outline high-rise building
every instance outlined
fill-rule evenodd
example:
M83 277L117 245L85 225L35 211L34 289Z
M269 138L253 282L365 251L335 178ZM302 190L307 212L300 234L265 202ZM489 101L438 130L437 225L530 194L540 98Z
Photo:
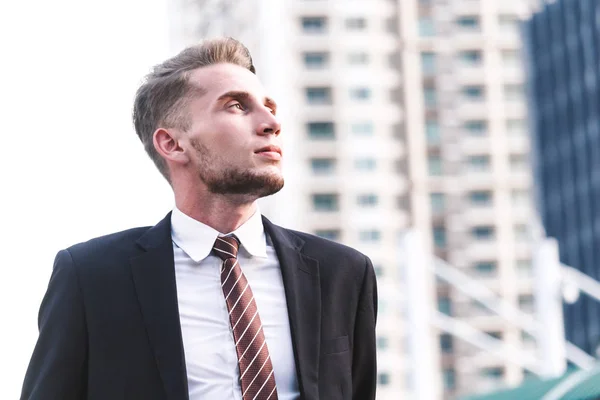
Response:
M410 350L403 310L410 307L402 290L403 274L398 265L398 238L409 227L424 233L426 251L443 259L480 280L511 303L532 312L530 221L532 214L529 144L519 21L529 14L532 1L442 0L347 1L331 0L257 0L238 2L222 0L186 2L172 3L174 48L181 48L205 36L231 35L246 43L255 57L258 75L280 104L285 101L284 132L287 155L285 193L272 197L261 210L281 224L345 243L371 256L378 276L380 298L378 324L378 399L413 399L412 367L405 356ZM518 384L524 373L520 367L489 355L449 335L432 329L429 339L433 351L428 362L439 366L430 383L437 399L490 389L501 384ZM424 306L466 321L511 347L534 353L532 338L449 287L436 283L432 273L430 278L431 290L423 294Z
M414 226L430 235L431 252L484 283L507 301L527 312L533 312L530 229L533 212L531 201L532 176L529 166L530 143L527 133L527 115L520 20L530 14L534 1L431 0L427 1L399 1L400 33L402 40L402 66L404 102L411 182L411 215ZM448 395L483 391L499 385L518 384L525 373L521 367L481 351L453 337L440 332L441 368L445 391ZM535 351L531 338L515 326L492 314L478 303L449 287L438 285L437 298L439 310L462 320L502 341L504 345L525 352Z
M559 256L562 263L575 268L596 280L600 280L600 76L598 69L600 62L600 3L594 0L574 0L549 3L525 25L531 86L530 92L535 151L535 174L538 184L537 201L546 235L557 239L559 244ZM600 303L582 295L575 303L564 305L565 334L567 339L590 354L598 354L600 342Z

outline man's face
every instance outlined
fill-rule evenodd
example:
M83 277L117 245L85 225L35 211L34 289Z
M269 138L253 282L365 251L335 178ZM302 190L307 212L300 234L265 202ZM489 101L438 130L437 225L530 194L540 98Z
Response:
M281 170L281 157L280 124L275 116L276 104L264 94L264 89L256 76L245 68L231 64L217 64L194 70L190 76L190 83L205 90L204 94L197 95L189 102L187 110L190 126L180 144L190 153L191 161L199 179L210 192L220 194L246 195L253 199L277 193L283 186L284 182Z

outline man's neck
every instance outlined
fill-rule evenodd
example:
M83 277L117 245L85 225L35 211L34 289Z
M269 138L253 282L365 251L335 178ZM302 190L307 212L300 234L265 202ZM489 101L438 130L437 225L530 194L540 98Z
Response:
M241 202L236 199L232 199L225 196L212 194L201 198L189 196L175 199L176 205L179 210L190 217L211 227L221 233L226 234L235 230L245 223L257 211L256 200L248 202Z

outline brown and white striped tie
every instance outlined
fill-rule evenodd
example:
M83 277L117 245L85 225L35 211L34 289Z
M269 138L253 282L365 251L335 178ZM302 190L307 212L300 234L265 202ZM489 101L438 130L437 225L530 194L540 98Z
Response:
M217 237L213 250L223 261L221 272L221 285L229 313L230 321L233 331L239 366L242 395L243 400L278 400L274 373L260 318L255 300L248 282L241 269L237 259L239 244L235 236Z

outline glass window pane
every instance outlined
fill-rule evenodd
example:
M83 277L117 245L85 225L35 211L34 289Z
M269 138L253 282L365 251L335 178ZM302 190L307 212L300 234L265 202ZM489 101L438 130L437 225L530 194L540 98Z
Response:
M360 158L356 160L355 161L355 167L357 170L366 171L371 171L375 169L376 167L376 160L373 158Z
M371 122L359 122L351 124L351 132L354 134L362 136L372 136L374 130L373 125Z
M491 205L492 201L492 192L490 191L473 191L469 193L469 200L471 204L471 205L478 206L487 206Z
M486 134L487 132L487 122L483 120L470 120L465 122L463 126L466 131L471 135L476 136L481 136Z
M484 97L484 90L483 86L479 85L471 85L463 87L462 91L463 95L467 100L472 101L479 101L483 99Z
M435 73L436 69L436 57L435 53L431 52L422 52L421 54L421 58L422 72L427 75Z
M434 244L436 248L440 248L441 249L445 248L447 243L446 240L446 230L444 226L434 226L432 231L433 235Z
M432 19L428 17L421 17L419 20L419 32L420 36L425 37L430 37L435 35L435 29L434 24Z
M313 209L317 211L335 211L339 210L338 194L312 194Z
M495 232L493 227L491 226L480 226L472 228L472 235L475 239L480 240L490 240L494 238L494 236Z
M444 211L445 207L445 195L442 193L432 193L430 194L430 198L431 208L433 213L441 213Z
M310 139L334 139L335 135L334 124L331 122L311 122L307 124L307 129Z
M315 233L318 236L327 239L335 241L337 241L340 239L341 233L339 229L324 229L320 230L316 230Z
M353 52L348 54L348 63L352 65L360 65L367 64L369 60L369 55L365 52Z
M442 297L438 297L438 311L439 311L444 314L451 316L452 315L452 311L451 302L449 298L444 296L440 296Z
M428 119L425 123L426 137L428 145L440 145L441 139L439 125L437 120Z
M301 20L302 28L304 33L325 33L327 26L327 21L326 17L302 17Z
M466 50L459 53L459 58L462 64L469 66L476 66L481 64L483 58L481 50Z
M331 88L327 87L310 87L305 89L307 103L312 105L331 104L332 102L332 95Z
M437 103L437 93L435 88L431 87L425 87L423 92L424 96L424 100L426 107L435 107Z
M353 31L359 30L363 30L367 27L367 22L365 18L361 17L354 17L352 18L347 18L345 24L347 29Z
M367 207L372 207L377 205L378 203L378 196L374 194L362 194L357 196L357 202L360 206Z
M328 65L329 58L329 54L325 52L308 52L304 54L304 64L307 69L322 69Z
M355 100L368 100L371 96L371 90L370 88L362 87L357 87L359 88L354 88L350 89L350 97Z
M310 160L313 173L320 175L327 175L332 174L335 170L335 163L336 165L335 159L331 158L314 158Z
M429 175L434 176L438 176L442 175L443 171L442 170L442 161L440 156L438 155L429 155L428 158L428 167Z
M476 16L469 15L467 16L461 16L456 19L456 23L460 28L470 30L475 30L479 29L480 25L479 18Z
M490 167L490 156L486 155L472 155L474 156L469 156L467 160L468 164L469 170L473 172L482 172L489 171Z

